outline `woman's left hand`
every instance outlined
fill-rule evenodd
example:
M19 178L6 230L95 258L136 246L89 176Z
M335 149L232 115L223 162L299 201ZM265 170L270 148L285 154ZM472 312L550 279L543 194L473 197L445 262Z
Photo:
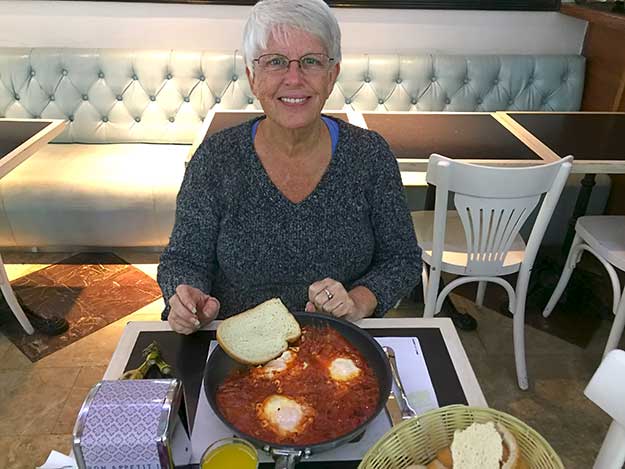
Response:
M305 312L320 312L355 321L371 315L377 304L375 296L367 289L363 287L357 287L351 292L347 292L344 286L339 282L330 278L326 278L310 285L308 292L309 298L305 308ZM360 292L361 288L365 292Z

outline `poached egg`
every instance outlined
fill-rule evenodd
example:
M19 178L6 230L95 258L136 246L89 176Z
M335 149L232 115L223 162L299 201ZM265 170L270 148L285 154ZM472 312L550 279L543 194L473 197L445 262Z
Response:
M277 394L272 394L265 399L258 407L259 418L263 421L276 433L282 436L288 436L294 433L299 433L306 427L314 413L310 407L285 396Z
M361 374L361 369L356 365L352 359L340 357L335 359L330 363L329 368L330 375L333 380L341 382L349 381L355 378Z

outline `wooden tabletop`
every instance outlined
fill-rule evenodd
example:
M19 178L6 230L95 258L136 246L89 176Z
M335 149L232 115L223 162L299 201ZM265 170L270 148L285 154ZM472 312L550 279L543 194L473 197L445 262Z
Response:
M503 125L491 113L363 113L364 120L368 128L381 134L389 144L398 159L410 158L427 160L432 153L438 153L455 159L468 160L481 160L496 163L502 160L540 162L541 158Z
M593 112L547 113L533 112L507 112L505 116L512 121L511 128L521 131L529 132L532 136L544 143L547 147L560 157L571 155L575 158L572 171L576 173L610 174L625 173L625 113Z
M4 176L24 161L44 145L62 132L66 124L65 120L47 119L20 119L0 118L0 178Z

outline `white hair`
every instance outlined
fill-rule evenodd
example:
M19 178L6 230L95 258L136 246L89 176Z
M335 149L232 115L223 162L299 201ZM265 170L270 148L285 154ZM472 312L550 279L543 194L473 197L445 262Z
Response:
M255 4L251 12L244 29L243 52L246 65L253 72L253 61L266 46L269 39L272 34L276 35L281 38L287 38L289 29L293 29L314 35L322 42L328 55L334 59L334 63L341 63L341 34L337 20L327 3L322 0L262 0Z

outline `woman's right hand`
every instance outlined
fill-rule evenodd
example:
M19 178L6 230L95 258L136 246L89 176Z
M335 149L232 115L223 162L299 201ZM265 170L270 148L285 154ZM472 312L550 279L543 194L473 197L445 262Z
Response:
M177 286L175 294L169 300L170 309L168 317L168 322L173 330L179 333L188 335L196 331L201 327L206 325L216 318L220 308L220 303L216 298L206 294L197 288L185 284Z

